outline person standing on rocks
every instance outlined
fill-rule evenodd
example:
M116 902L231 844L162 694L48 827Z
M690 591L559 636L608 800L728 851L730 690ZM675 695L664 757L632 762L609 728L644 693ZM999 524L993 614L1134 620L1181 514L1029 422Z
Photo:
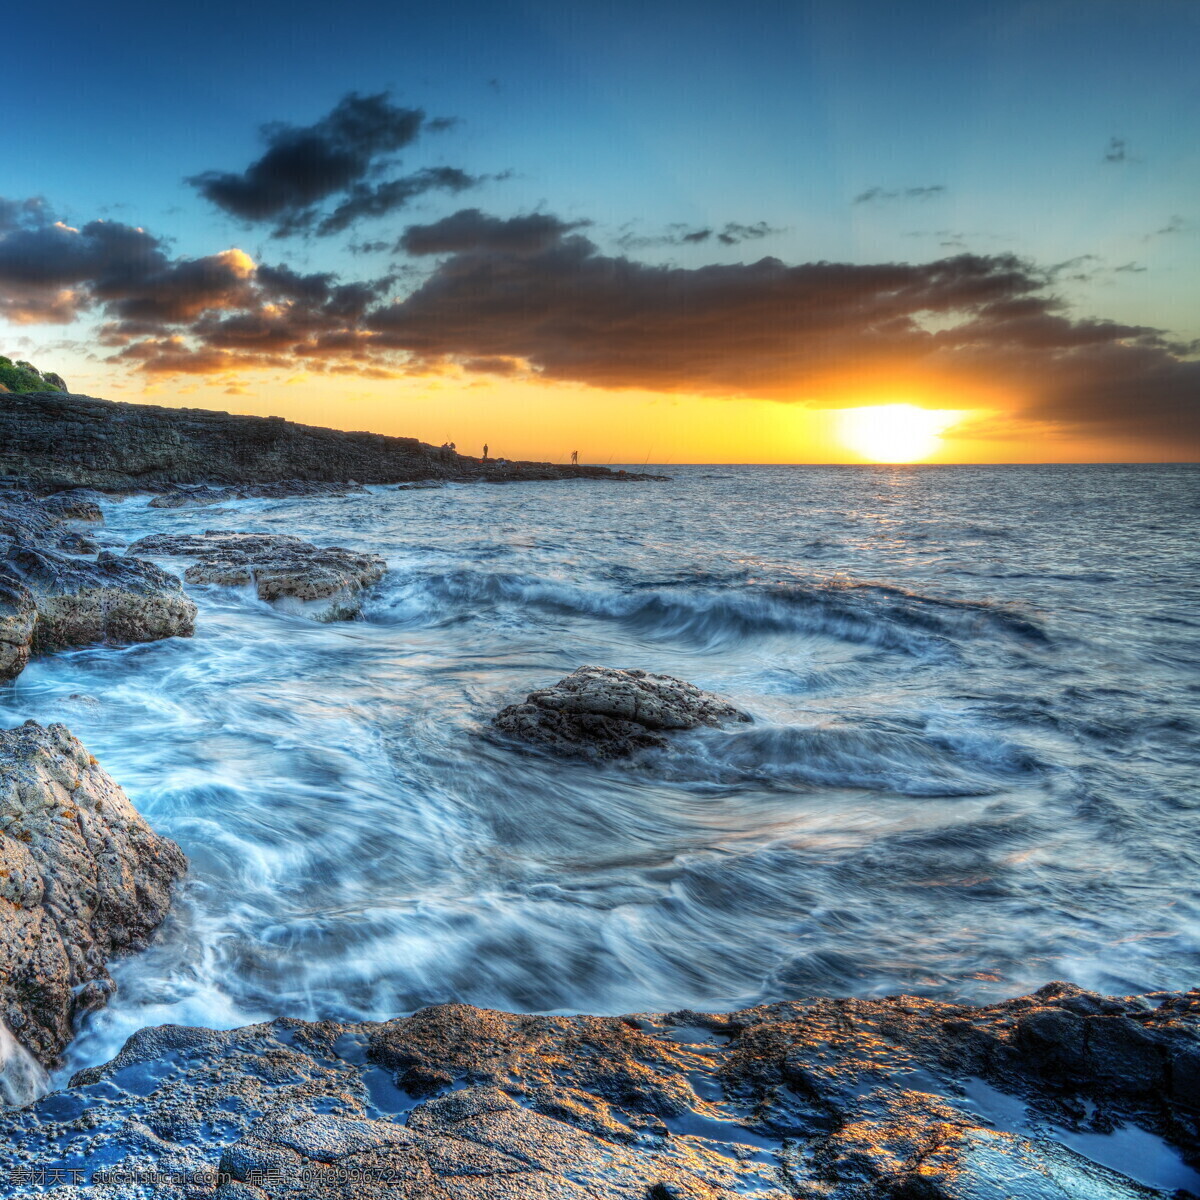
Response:
M578 450L573 450L571 454L571 464L575 466L579 465L578 464Z
M487 443L483 444L482 461L487 461L488 457L488 452L489 448Z

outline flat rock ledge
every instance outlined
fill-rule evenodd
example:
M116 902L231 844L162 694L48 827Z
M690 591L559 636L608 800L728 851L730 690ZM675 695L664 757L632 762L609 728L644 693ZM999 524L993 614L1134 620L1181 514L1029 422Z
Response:
M17 676L35 653L94 643L144 642L193 634L197 608L184 592L180 580L151 563L101 550L73 526L102 521L101 510L89 492L77 491L39 498L22 491L0 491L0 682Z
M508 706L493 718L494 726L505 734L559 754L596 760L626 758L640 750L666 747L668 733L736 721L749 722L750 716L717 696L679 678L633 670L584 665L549 688L532 692L523 703Z
M175 1198L212 1196L225 1200L745 1200L1136 1200L1192 1187L1200 1138L1200 990L1111 999L1060 983L1000 1004L980 1008L904 996L875 1000L809 999L720 1014L687 1012L619 1017L522 1016L447 1003L384 1023L280 1020L224 1032L170 1025L141 1030L109 1064L77 1073L69 1087L19 1111L0 1113L9 1177L38 1181L38 1171L59 1169L54 1195ZM1107 1163L1124 1142L1103 1136L1123 1127L1137 1149L1120 1164Z
M152 535L130 545L128 554L193 558L198 560L186 569L184 577L189 583L229 586L253 585L259 598L296 613L324 621L350 619L361 609L364 589L378 582L386 572L386 563L380 556L363 554L338 547L318 547L293 536L210 530L201 535Z
M31 721L16 729L0 732L0 1019L17 1041L45 1066L54 1065L70 1039L77 1016L105 1004L113 987L106 964L112 957L142 949L169 909L172 885L187 869L183 854L173 842L154 833L118 786L62 724L43 727Z
M346 483L326 483L301 480L286 480L272 483L250 484L234 487L218 487L201 484L170 489L155 496L149 502L150 508L165 509L196 508L247 499L285 499L301 497L312 498L339 497L352 493L365 493L366 489L353 481Z

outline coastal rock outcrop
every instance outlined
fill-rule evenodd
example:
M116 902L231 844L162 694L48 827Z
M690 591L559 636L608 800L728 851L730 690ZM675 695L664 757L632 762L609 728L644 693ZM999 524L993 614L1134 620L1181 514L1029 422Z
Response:
M99 642L140 642L193 634L196 607L184 592L180 580L148 562L102 551L70 525L75 522L95 523L103 518L97 502L89 494L71 493L39 499L23 491L0 492L0 682L17 676L34 653Z
M253 584L259 598L325 621L351 618L360 610L364 589L380 581L387 569L383 558L336 547L318 547L293 536L210 530L201 535L155 535L138 540L128 549L131 554L193 558L198 560L186 569L184 577L188 582L235 586Z
M748 715L717 696L680 679L639 670L626 670L584 665L551 687L532 692L523 703L509 705L494 717L493 724L501 732L559 754L596 759L625 758L639 750L667 746L666 733L751 719Z
M0 996L0 1020L42 1064L53 1065L71 1037L75 1016L104 1004L113 986L105 963L112 957L141 949L167 913L173 884L187 869L183 854L174 843L154 833L115 783L64 726L31 723L0 733Z
M726 1014L685 1012L620 1017L522 1016L447 1003L384 1023L275 1021L224 1032L169 1025L140 1031L109 1064L77 1073L69 1088L0 1118L10 1174L55 1161L78 1171L79 1192L101 1185L113 1199L214 1195L221 1200L324 1200L364 1196L388 1200L942 1200L1142 1200L1199 1185L1200 1097L1190 1073L1200 1038L1200 991L1112 999L1055 983L1030 996L980 1008L904 996L869 1001L821 999L773 1004ZM1093 1044L1065 1071L1042 1051L1076 1041Z
M625 481L655 477L592 467L477 459L407 438L306 426L275 417L233 415L226 412L124 403L48 390L6 394L0 406L0 480L22 480L40 490L92 487L108 491L172 490L181 485L259 485L289 481L382 484L433 478L513 481L539 479L593 478Z

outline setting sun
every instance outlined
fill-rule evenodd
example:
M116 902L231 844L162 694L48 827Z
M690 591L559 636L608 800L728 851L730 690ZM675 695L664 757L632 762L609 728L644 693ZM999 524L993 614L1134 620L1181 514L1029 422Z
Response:
M940 442L939 434L959 420L962 414L956 411L931 410L904 403L845 409L839 419L839 435L848 448L870 461L889 463L917 462L927 458L938 449Z

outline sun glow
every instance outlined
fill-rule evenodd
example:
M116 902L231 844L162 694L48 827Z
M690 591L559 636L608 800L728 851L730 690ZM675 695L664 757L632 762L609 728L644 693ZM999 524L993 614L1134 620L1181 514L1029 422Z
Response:
M876 462L891 463L917 462L926 459L938 449L941 443L940 434L961 419L962 415L959 411L933 410L904 403L844 409L839 418L838 433L845 445L865 459Z

